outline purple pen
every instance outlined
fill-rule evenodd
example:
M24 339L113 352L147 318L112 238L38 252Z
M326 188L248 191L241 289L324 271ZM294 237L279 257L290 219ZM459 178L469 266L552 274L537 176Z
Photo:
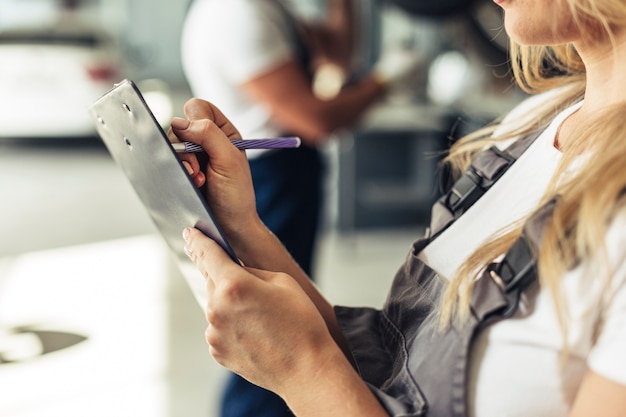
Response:
M256 139L248 139L232 140L231 143L240 150L251 149L267 149L290 148L296 148L300 146L301 142L300 137L280 137L278 138ZM175 151L181 153L185 153L204 152L203 148L199 145L189 142L183 142L179 143L171 143Z

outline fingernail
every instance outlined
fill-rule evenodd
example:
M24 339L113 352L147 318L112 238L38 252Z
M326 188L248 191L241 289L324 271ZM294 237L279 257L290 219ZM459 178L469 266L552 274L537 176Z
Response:
M190 233L189 228L185 228L182 233L183 238L185 241L185 243L188 239Z
M184 252L185 252L187 256L191 257L192 255L192 251L190 247L186 245L184 247Z
M190 121L186 119L178 117L174 117L171 122L171 127L175 129L182 130L184 130L188 128L190 124Z
M181 162L187 171L189 175L193 175L194 173L192 166L186 161Z

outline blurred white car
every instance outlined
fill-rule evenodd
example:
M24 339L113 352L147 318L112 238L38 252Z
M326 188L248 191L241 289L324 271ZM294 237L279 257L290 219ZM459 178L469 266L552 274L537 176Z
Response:
M86 108L123 77L120 56L112 39L103 33L87 27L78 28L67 25L59 27L47 28L12 29L0 32L0 138L90 137L95 135L95 130Z

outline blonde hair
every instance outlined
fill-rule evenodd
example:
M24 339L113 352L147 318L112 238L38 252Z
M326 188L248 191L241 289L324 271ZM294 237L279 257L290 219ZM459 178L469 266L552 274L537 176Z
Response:
M565 272L582 260L600 262L605 259L604 238L609 222L624 205L626 185L626 123L623 116L626 112L626 104L609 108L586 120L584 126L568 138L567 147L563 149L563 158L540 204L545 203L558 194L560 198L552 217L545 229L538 257L539 283L551 292L564 338L567 338L567 307L561 292L561 280ZM511 42L511 66L516 83L527 93L535 94L557 89L557 94L523 120L499 121L459 140L451 149L446 159L455 174L463 172L477 153L488 145L526 134L539 132L560 112L583 98L586 85L584 64L572 45L544 46L524 46ZM463 322L468 316L470 297L477 275L491 262L504 253L522 233L522 222L501 231L469 257L452 278L443 296L440 311L440 323L445 327L455 318ZM612 40L611 27L626 24L626 2L607 0L553 0L566 2L569 6L575 23L590 36L604 36ZM560 181L562 175L576 161L575 173Z

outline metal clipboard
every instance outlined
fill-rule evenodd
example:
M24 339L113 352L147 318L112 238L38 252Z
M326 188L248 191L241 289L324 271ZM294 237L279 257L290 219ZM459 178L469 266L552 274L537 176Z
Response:
M204 278L184 252L183 228L192 226L197 228L220 244L233 260L239 264L237 257L221 231L203 197L188 175L165 133L157 121L134 82L130 80L123 80L91 105L88 110L96 125L97 131L112 157L124 172L149 215L169 247L176 257L180 269L201 306L206 306L206 286Z

